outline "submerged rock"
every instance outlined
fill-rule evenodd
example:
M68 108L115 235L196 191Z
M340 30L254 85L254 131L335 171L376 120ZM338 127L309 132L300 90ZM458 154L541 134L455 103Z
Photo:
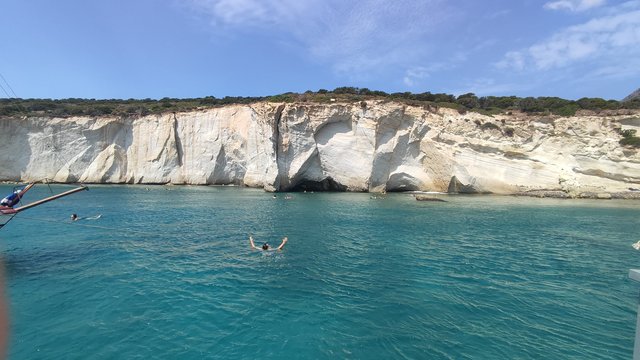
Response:
M519 196L525 196L543 198L555 198L564 199L573 198L570 194L564 191L554 190L529 190L531 191L519 192L514 195Z
M441 202L445 202L447 201L440 198L437 198L432 196L424 195L416 195L415 197L417 201L422 201Z
M588 199L613 199L612 194L604 192L584 192L579 194L578 194L577 198Z
M611 193L612 200L613 199L640 199L640 192L634 191L632 192L619 192Z

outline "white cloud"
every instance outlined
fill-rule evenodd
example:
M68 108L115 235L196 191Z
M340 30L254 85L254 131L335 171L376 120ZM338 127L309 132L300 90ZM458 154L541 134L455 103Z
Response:
M505 69L512 68L516 70L523 70L525 66L525 57L523 53L519 51L511 51L506 53L503 59L497 63L496 62L496 67L500 69Z
M557 1L551 1L544 4L544 9L555 10L568 10L574 12L578 12L587 10L605 5L606 0L559 0Z
M475 94L478 96L487 96L489 95L494 96L499 94L508 95L512 95L517 92L528 90L533 85L530 83L524 83L520 82L514 83L501 83L492 78L479 78L474 80L464 88L453 92L457 96L470 92Z
M438 62L432 63L426 66L412 66L407 69L403 78L403 83L409 87L414 87L420 84L421 81L430 77L434 74L438 75L437 73L453 69L457 66L466 61L467 61L469 53L465 52L458 52L445 62ZM487 45L485 43L481 43L476 48L482 48Z
M497 68L503 69L510 68L516 70L539 70L543 71L581 64L596 64L600 62L610 62L614 59L631 59L640 57L640 5L630 10L627 2L623 7L610 9L609 15L593 19L585 23L563 29L545 40L537 43L525 49L507 52L501 61L495 64Z
M511 12L511 10L507 9L504 9L485 15L485 18L489 20L494 20L500 18L502 18L508 16Z
M422 80L430 77L432 72L437 71L443 68L443 64L435 64L428 67L420 66L412 67L406 70L405 75L403 78L403 82L406 86L411 87L415 86L419 80Z
M255 0L190 0L195 10L204 12L210 16L215 25L240 26L247 26L254 27L280 25L285 25L290 22L298 16L310 11L321 2L314 0L301 1L291 0L263 1Z
M439 24L445 23L452 12L445 0L398 0L391 2L384 0L362 0L357 2L337 0L189 0L193 8L198 12L207 14L216 28L244 31L248 29L257 29L302 46L301 50L317 60L330 63L336 71L347 73L365 73L388 65L411 66L431 50L429 38L435 32L444 31Z

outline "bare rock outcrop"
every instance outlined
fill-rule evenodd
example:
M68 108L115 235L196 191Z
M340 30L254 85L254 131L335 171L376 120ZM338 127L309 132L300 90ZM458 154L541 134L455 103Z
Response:
M257 103L250 105L238 105L181 113L125 118L102 117L40 118L16 118L0 120L0 181L24 181L48 178L60 182L152 184L232 184L263 188L269 191L307 190L360 191L434 191L460 193L532 194L553 191L577 198L579 194L612 194L613 199L640 185L640 157L636 149L619 145L620 129L640 129L640 114L609 115L597 114L570 117L510 115L487 116L475 113L460 114L455 110L430 107L414 107L392 102L371 101L364 104Z

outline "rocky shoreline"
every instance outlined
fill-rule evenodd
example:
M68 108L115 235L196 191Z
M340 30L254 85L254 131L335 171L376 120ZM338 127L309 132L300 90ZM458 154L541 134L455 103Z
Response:
M612 192L583 192L575 193L559 190L531 190L529 191L519 192L514 194L514 196L534 197L541 198L573 199L596 199L605 200L618 199L633 200L640 199L640 191Z

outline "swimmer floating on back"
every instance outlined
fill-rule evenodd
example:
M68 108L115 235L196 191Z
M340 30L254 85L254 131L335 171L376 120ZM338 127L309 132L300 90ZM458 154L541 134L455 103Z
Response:
M269 244L268 243L264 243L261 247L256 247L254 243L254 241L251 235L249 236L250 244L251 248L260 250L267 251L281 250L287 242L288 238L285 236L282 240L281 244L275 249L271 248Z
M75 213L72 213L70 219L71 217L71 221L86 220L95 220L100 219L102 215L100 214L98 214L94 216L83 218L77 217L79 216Z

